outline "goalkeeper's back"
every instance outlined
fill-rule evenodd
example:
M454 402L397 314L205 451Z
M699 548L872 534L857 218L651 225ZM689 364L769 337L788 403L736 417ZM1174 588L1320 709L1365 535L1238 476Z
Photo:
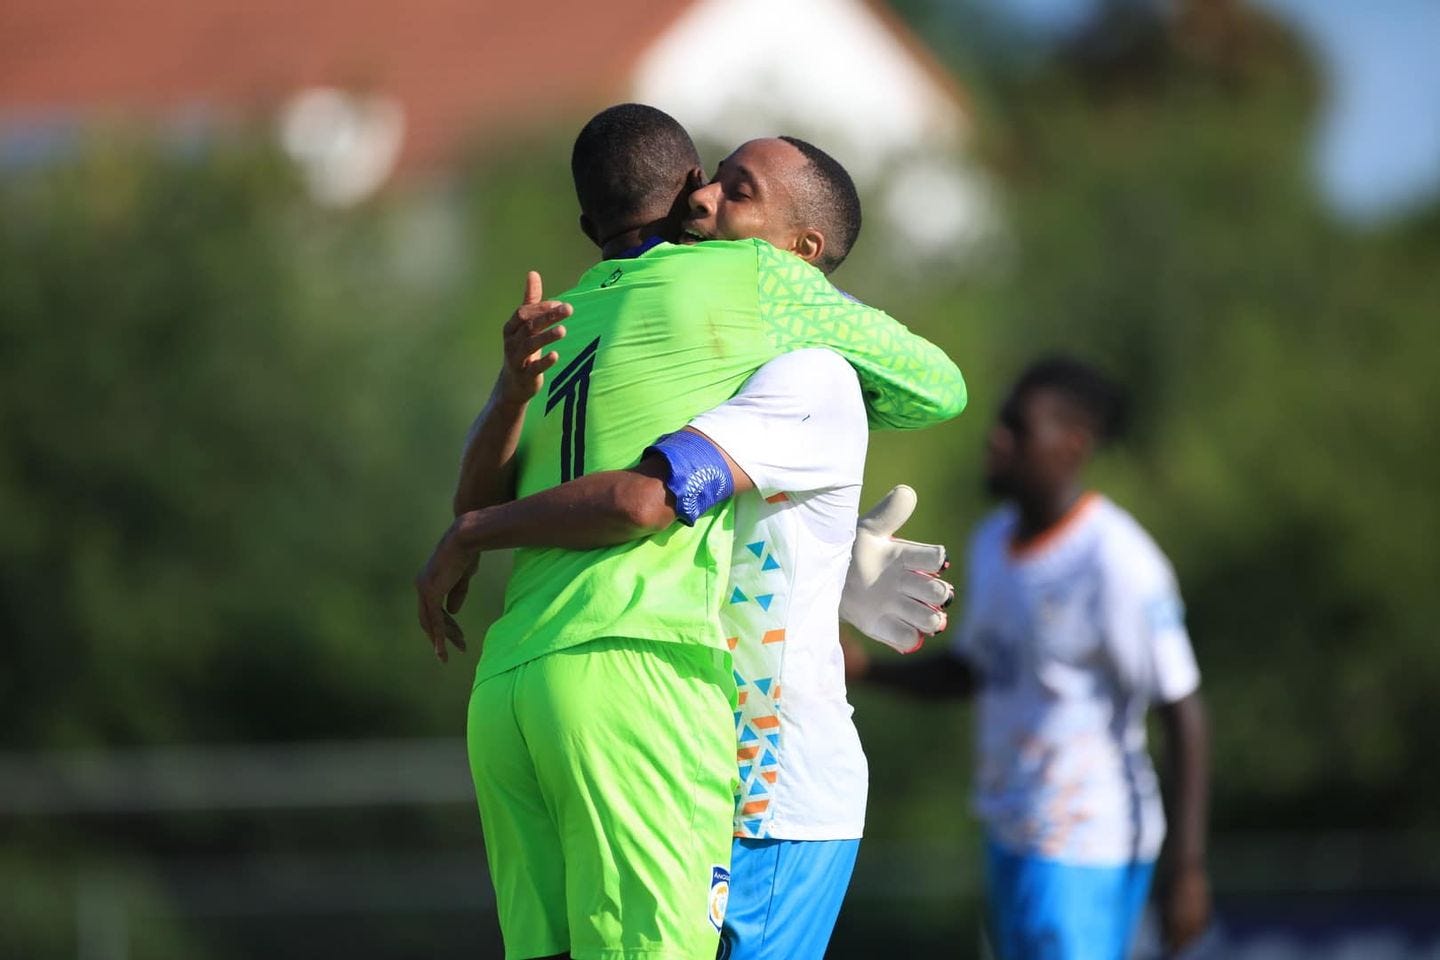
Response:
M560 298L575 306L564 339L555 346L561 357L527 416L517 457L517 495L524 496L590 472L631 467L648 444L732 396L754 370L779 351L759 326L755 292L755 253L738 244L707 244L705 249L664 244L633 260L602 261ZM531 548L517 550L503 614L488 633L478 675L490 676L541 655L604 636L724 646L717 623L718 588L730 556L730 513L726 506L703 515L692 528L678 525L658 535L609 548L585 551Z
M759 367L782 351L805 346L830 346L855 364L866 387L867 405L885 409L896 425L919 426L953 417L964 406L964 382L949 358L881 312L847 300L812 266L757 239L682 246L660 244L634 259L602 261L560 298L575 306L545 392L531 404L517 452L517 494L524 496L590 472L631 467L648 444L730 398ZM717 616L731 556L731 508L727 503L702 516L692 528L678 525L652 537L609 548L585 551L531 548L518 550L503 613L488 632L476 679L492 676L535 657L595 639L614 637L698 644L726 651Z

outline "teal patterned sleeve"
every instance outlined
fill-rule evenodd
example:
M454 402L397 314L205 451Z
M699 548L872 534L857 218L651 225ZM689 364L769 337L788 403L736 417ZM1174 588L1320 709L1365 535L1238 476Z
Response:
M919 429L947 421L962 412L967 402L967 388L958 366L937 346L915 334L881 310L864 305L836 289L822 272L789 252L781 251L762 241L755 241L758 257L759 314L767 332L782 351L822 346L843 355L858 373L871 428Z

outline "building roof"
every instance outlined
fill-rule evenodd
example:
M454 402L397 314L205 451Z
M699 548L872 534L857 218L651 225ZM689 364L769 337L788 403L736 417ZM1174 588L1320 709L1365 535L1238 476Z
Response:
M333 87L394 98L403 112L404 134L398 163L412 169L444 165L472 138L504 134L569 113L577 116L635 95L634 74L644 55L683 18L717 0L609 0L604 4L578 0L305 0L7 0L0 4L0 125L113 115L164 120L178 116L219 121L270 114L307 87ZM966 112L956 84L880 0L834 0L836 7L860 7L876 15L961 115ZM744 43L752 22L722 39L726 44ZM723 56L724 50L696 50L696 58Z
M147 0L8 0L0 6L0 118L107 113L161 117L190 111L225 116L273 108L301 88L324 85L389 94L398 99L405 112L406 133L402 164L426 166L443 160L469 133L524 124L536 113L551 116L565 108L580 111L624 96L629 66L689 3L650 4L637 0L546 0L542 3L502 3L486 0Z

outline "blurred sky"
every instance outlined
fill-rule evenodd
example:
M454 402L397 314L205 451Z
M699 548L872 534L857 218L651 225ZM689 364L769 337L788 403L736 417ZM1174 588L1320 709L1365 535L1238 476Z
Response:
M1373 220L1404 211L1413 202L1440 191L1440 3L1435 0L1251 0L1293 24L1317 49L1330 81L1325 115L1316 131L1315 168L1325 194L1338 210L1359 220ZM1083 22L1104 0L980 0L1040 35L1062 35Z

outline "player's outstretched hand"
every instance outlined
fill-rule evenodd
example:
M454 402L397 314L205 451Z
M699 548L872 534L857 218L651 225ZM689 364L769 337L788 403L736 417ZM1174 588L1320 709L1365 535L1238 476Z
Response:
M840 617L871 638L906 654L920 649L926 637L942 632L948 623L944 610L954 597L953 587L938 576L948 566L944 546L914 542L893 537L914 511L918 499L913 489L903 484L892 489L880 502L860 519L840 608Z
M523 301L503 328L504 360L501 376L502 391L507 400L514 403L525 403L538 394L543 384L545 372L558 361L558 353L544 349L565 336L565 327L556 325L573 314L573 309L568 303L542 299L542 281L538 272L529 271Z
M458 528L462 518L458 518L438 543L428 562L415 579L420 625L431 643L437 657L442 663L448 661L447 638L460 652L466 650L463 632L451 614L459 610L478 561L478 554L464 549L458 541Z

